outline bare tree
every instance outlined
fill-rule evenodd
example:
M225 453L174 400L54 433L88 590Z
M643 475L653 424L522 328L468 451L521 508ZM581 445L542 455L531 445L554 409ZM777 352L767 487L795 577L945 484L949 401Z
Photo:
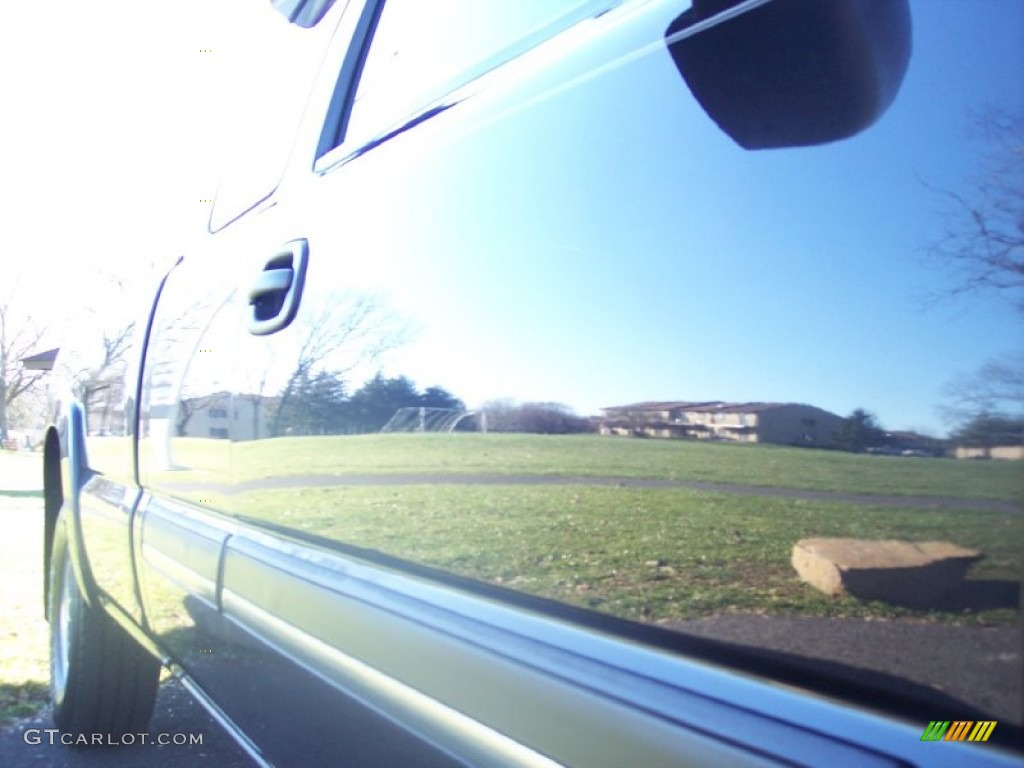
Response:
M1024 408L1024 353L1015 353L1000 359L989 360L973 373L960 375L949 382L943 391L949 403L941 408L942 413L951 423L965 422L983 415L1019 412Z
M945 225L941 234L925 248L928 257L955 276L956 282L949 295L979 294L997 295L1011 301L1019 312L1024 313L1024 117L995 107L973 116L973 124L985 147L981 155L979 167L969 190L963 192L929 187L946 200Z
M273 362L272 348L268 346L261 347L267 357L267 363L261 368L245 366L242 371L246 378L244 390L237 395L241 400L249 403L251 408L251 439L260 439L261 412L267 398L265 394Z
M40 347L47 334L47 328L35 321L31 314L21 310L18 304L18 283L15 282L8 295L0 300L0 440L7 440L9 435L8 409L21 397L29 393L40 384L46 371L31 370L22 365L21 360L41 351Z
M403 343L406 333L405 326L374 296L336 293L329 296L321 306L304 308L305 312L296 319L296 331L300 341L292 371L280 394L271 428L271 435L280 435L283 427L282 419L301 382L312 380L319 371L328 370L339 379L359 365L373 362L384 352Z
M570 408L564 404L552 402L528 402L522 403L508 399L491 400L484 404L481 410L489 432L516 432L546 434L572 434L594 431L594 426L589 419L579 416Z
M1024 314L1024 116L995 108L973 115L973 125L985 147L981 155L978 171L967 191L934 190L946 200L944 231L926 248L927 255L957 279L947 295L955 297L970 295L998 296L1011 302L1018 313ZM950 422L962 424L981 417L1020 412L1024 409L1024 353L1019 350L988 360L976 371L956 377L943 390L949 402L939 409Z
M109 431L114 410L120 406L124 398L124 391L127 357L136 323L129 321L122 325L104 328L102 332L102 346L98 357L89 368L80 371L74 376L76 395L85 408L88 427L103 431Z

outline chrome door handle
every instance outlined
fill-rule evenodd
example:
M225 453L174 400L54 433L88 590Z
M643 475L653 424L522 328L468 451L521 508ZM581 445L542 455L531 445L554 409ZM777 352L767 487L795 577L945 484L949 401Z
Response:
M308 259L308 241L300 239L285 244L268 259L263 269L251 284L248 295L249 312L248 325L250 333L257 335L269 335L287 327L295 317L301 298Z

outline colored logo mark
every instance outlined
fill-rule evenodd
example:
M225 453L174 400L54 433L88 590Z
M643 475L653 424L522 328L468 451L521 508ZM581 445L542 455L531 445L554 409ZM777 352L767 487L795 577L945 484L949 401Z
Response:
M988 740L998 721L931 721L922 734L921 741L962 741L983 742Z

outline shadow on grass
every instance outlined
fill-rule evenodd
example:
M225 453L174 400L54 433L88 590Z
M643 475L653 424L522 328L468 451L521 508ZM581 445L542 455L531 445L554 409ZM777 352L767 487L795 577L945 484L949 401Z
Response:
M0 684L0 727L6 727L18 720L39 715L47 706L49 702L49 689L48 684L35 681L31 681L15 685L6 683Z
M1014 580L980 579L978 580L965 580L955 587L941 594L929 595L909 592L905 589L895 594L880 597L874 594L868 595L858 595L864 599L876 599L889 604L913 609L939 611L958 614L975 613L1005 609L1017 610L1020 606L1021 590L1021 582ZM851 593L857 596L858 592L851 588Z
M955 590L941 599L935 607L941 610L957 612L977 612L1002 609L1016 609L1020 606L1021 586L1020 581L1002 580L966 580Z

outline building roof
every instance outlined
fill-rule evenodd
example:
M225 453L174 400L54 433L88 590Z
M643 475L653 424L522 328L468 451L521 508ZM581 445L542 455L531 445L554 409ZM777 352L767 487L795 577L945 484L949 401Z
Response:
M645 401L637 403L626 405L606 407L603 410L607 411L612 410L652 410L656 411L661 410L688 409L710 409L722 403L718 401L690 402L684 401Z
M42 370L47 371L52 370L56 358L60 348L55 348L28 357L22 358L21 361L25 368L32 370Z
M747 413L760 412L777 408L796 405L792 403L754 402L736 403L718 401L646 401L628 405L616 406L604 408L605 412L618 411L652 411L677 410L703 412Z

